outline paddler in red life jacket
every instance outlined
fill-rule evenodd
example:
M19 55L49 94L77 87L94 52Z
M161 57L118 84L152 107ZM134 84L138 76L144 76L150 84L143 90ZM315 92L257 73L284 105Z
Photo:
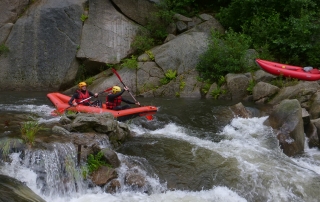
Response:
M90 102L90 99L86 100L85 99L86 99L92 96L97 97L98 97L98 93L93 93L87 90L87 84L84 82L80 82L78 85L79 88L71 98L68 103L71 106L77 106L79 104L87 106L94 104ZM85 101L83 101L84 99ZM73 102L74 101L76 102Z
M106 98L106 109L119 110L127 109L132 108L128 105L121 106L121 103L122 101L129 104L136 104L140 106L140 104L139 102L135 102L137 103L125 99L121 96L124 92L125 90L129 90L129 88L125 86L123 90L118 86L113 86L112 89L112 93L108 94Z

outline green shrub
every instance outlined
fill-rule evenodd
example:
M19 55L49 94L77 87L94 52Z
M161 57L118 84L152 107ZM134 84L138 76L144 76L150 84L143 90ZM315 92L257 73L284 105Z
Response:
M319 62L318 56L320 55L320 44L315 42L320 33L320 26L319 21L320 15L318 11L320 8L318 1L313 0L297 1L285 0L281 1L249 0L232 0L226 7L222 8L216 16L225 28L231 28L237 32L242 32L251 36L253 43L255 47L266 47L266 43L268 46L268 50L277 61L284 63L290 63L298 65L318 66Z
M82 14L80 20L81 18L82 23L83 22L88 19L88 16L84 14Z
M161 79L160 80L161 84L165 85L165 84L169 83L169 82L177 77L177 73L175 69L174 71L170 69L165 73L165 77Z
M133 55L132 54L131 58L124 59L122 65L121 65L122 67L126 67L130 69L137 69L138 67L137 57L136 57Z
M184 15L188 16L192 16L197 12L198 12L196 0L161 0L159 5L162 10L170 11Z
M89 173L90 174L95 171L99 169L102 166L107 166L111 167L112 166L108 164L101 159L103 155L103 154L101 151L99 152L95 155L91 154L88 155L87 162L87 166Z
M152 48L155 44L154 39L146 33L145 34L141 34L145 32L140 32L140 35L137 35L133 41L131 45L136 51L137 54L143 53L143 52Z
M249 84L246 90L247 90L249 94L252 94L253 93L253 89L256 84L256 83L252 78L249 82Z
M155 59L155 58L151 50L146 51L144 52L149 56L150 60L154 61Z
M299 82L299 80L298 79L287 77L285 77L281 75L279 76L275 79L271 81L271 84L276 86L280 88L291 86L297 85Z
M23 122L20 126L20 130L22 137L26 144L29 144L31 147L34 143L35 137L38 132L38 131L42 130L46 130L47 129L42 126L36 121L32 120L33 121L29 121Z
M202 79L211 81L211 83L216 82L222 77L228 73L243 73L248 71L248 67L245 66L245 60L246 52L250 46L251 41L250 37L243 34L236 33L230 29L225 35L221 35L219 32L213 31L210 40L208 49L205 53L200 56L199 61L196 68L199 72Z

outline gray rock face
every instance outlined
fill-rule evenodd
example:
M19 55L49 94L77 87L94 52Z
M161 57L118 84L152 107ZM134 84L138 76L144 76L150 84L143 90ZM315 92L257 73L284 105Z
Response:
M177 70L178 74L194 69L198 61L199 55L203 53L207 49L207 45L208 35L202 32L191 32L187 34L183 34L168 42L167 43L153 49L151 50L154 55L156 64L161 67L165 72L169 70Z
M121 14L114 8L109 0L98 0L94 1L89 1L89 18L85 21L84 26L82 32L81 44L80 48L77 53L77 58L88 59L91 61L97 62L114 64L119 62L133 51L130 46L138 29L138 26Z
M151 17L152 14L158 10L155 5L155 4L150 1L146 0L112 0L112 1L121 11L124 15L128 17L132 20L142 25L146 25L148 21L146 20Z
M7 56L0 55L0 65L1 69L0 82L1 90L25 90L26 85L34 90L49 90L58 89L63 85L72 81L76 73L77 69L76 61L74 56L76 52L77 44L79 44L82 25L80 18L82 11L82 1L70 0L50 0L46 1L42 1L30 7L27 13L17 20L13 27L11 32L6 42L6 45L10 51Z
M273 104L277 104L283 100L286 99L291 99L298 98L299 102L303 105L303 103L307 104L308 105L309 100L314 93L319 89L319 84L316 82L308 82L300 81L297 85L286 87L281 89L277 95L268 103ZM303 106L307 108L309 107L307 106Z
M29 4L29 0L1 0L0 3L0 29L4 24L8 23L12 23L15 22L18 17L23 11L24 8Z

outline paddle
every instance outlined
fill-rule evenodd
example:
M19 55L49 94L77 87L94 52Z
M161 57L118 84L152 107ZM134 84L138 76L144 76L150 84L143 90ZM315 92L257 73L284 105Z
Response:
M68 109L72 107L76 107L74 106L69 106L69 107L62 109L57 109L57 111L61 114ZM112 87L111 87L107 89L98 93L98 95L103 94L101 93L107 92L112 90ZM80 104L92 98L93 97L95 96L91 96L77 103L78 104Z
M126 86L122 80L120 76L114 68L112 68L113 73L116 74L116 75L120 81L123 85L125 88ZM135 98L131 93L129 90L127 90L128 92L134 100L136 104L138 102ZM141 107L140 103L139 102L139 107Z

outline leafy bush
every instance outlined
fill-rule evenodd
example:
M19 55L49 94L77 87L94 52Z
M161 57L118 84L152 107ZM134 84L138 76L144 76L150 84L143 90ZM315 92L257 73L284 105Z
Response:
M150 35L146 33L148 32L143 32L139 31L140 35L137 35L131 45L136 51L137 54L140 54L147 50L151 49L155 44L154 39L149 36Z
M89 174L95 171L96 170L97 170L102 166L110 166L108 167L112 166L108 164L101 159L103 155L103 153L101 152L97 153L96 155L90 154L87 159L87 165L89 172Z
M248 67L246 67L244 62L247 49L250 47L251 39L247 36L243 34L236 33L230 29L225 35L221 35L219 32L213 31L211 36L211 40L209 44L208 50L200 56L199 61L196 68L200 73L201 78L204 80L208 80L212 82L217 82L222 77L228 73L242 73L248 71Z
M318 11L320 9L320 5L314 0L294 1L288 0L278 1L272 0L268 1L260 0L232 0L229 5L221 9L217 17L224 27L230 27L237 32L242 32L251 36L255 48L268 46L269 51L279 62L307 66L305 65L316 66L319 64L319 58L316 56L320 54L320 44L315 42L320 33L320 26L319 21L320 15Z
M82 14L80 20L81 18L82 23L83 22L89 17L86 15Z
M161 84L165 85L165 84L169 83L169 82L177 77L177 73L175 69L174 71L170 69L165 73L165 77L160 80Z
M126 67L130 69L137 69L138 65L137 58L133 55L132 54L131 58L125 59L124 60L123 64L120 66L125 67Z
M160 7L164 10L172 11L173 12L182 14L188 16L192 16L195 14L193 13L197 11L197 5L196 0L162 0L160 3Z
M246 90L247 90L249 94L252 94L253 93L253 89L256 84L256 82L255 81L251 79L249 82L249 84Z
M31 120L33 121L29 121L23 122L20 126L20 130L22 137L26 143L32 146L34 143L35 137L38 132L38 131L47 129L45 128L38 123L37 121Z

